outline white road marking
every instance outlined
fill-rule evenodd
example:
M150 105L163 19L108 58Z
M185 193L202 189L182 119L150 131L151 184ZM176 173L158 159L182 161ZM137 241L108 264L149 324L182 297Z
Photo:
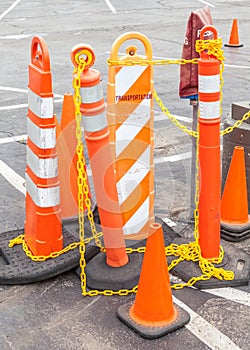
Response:
M192 152L190 151L188 152L186 152L170 156L164 157L155 158L154 163L156 164L168 162L176 162L182 160L188 159L191 158L192 154Z
M9 8L0 15L0 21L12 10L16 7L21 0L16 0Z
M28 89L23 89L12 87L0 86L0 90L5 91L18 92L28 94ZM61 98L63 98L63 95L59 94L54 94L54 97Z
M3 144L15 142L26 141L27 139L27 135L23 134L25 135L20 135L11 137L1 138L0 140L0 144Z
M214 5L206 1L202 0L197 0L200 2L211 7L216 7Z
M200 316L180 300L173 296L173 301L189 313L191 319L189 323L185 327L204 343L212 350L241 350L232 340L222 333L216 328L202 317Z
M26 194L26 190L24 186L25 182L25 179L19 175L11 168L5 163L1 160L0 161L0 174L13 186L19 191L25 195Z
M225 67L227 67L239 69L250 69L250 66L242 66L236 65L224 64Z
M28 90L26 89L15 88L13 87L0 86L0 90L7 91L17 92L24 93L28 93Z
M208 289L204 289L201 291L208 293L227 299L234 302L248 306L250 306L250 293L236 289L227 287L229 288Z
M109 0L105 0L106 3L109 8L112 12L112 13L117 14L117 11L116 10Z
M25 104L21 104L15 105L4 106L0 107L0 111L12 110L22 108L28 108L28 104L26 102ZM60 103L64 100L62 99L57 99L59 100L54 100L54 103Z
M35 34L22 34L20 35L16 34L18 35L14 35L0 36L1 41L2 40L7 40L11 39L18 40L28 38L34 35Z
M164 113L160 112L156 111L158 112L154 112L154 121L168 120L168 118ZM182 116L177 115L173 115L173 117L174 117L178 120L188 123L192 123L192 119L190 116L190 118Z

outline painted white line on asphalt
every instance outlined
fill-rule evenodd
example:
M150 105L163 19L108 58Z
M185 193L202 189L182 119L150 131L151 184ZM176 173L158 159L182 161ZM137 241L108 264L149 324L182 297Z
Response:
M0 138L0 144L12 143L13 142L26 141L27 139L27 135L21 135L17 136L3 138Z
M12 10L16 7L21 0L16 0L9 8L0 15L0 21Z
M27 89L23 89L12 87L0 86L0 90L5 91L15 92L26 93L27 95L28 91ZM54 94L54 97L61 98L64 96L60 94Z
M200 2L211 7L216 7L214 5L206 1L202 0L197 0Z
M11 39L18 40L28 38L34 35L32 34L23 34L19 35L14 35L0 36L0 39L3 40L7 40Z
M175 155L170 156L166 157L163 157L155 158L154 163L156 164L168 162L176 162L182 160L188 159L191 158L192 154L192 152L190 151L188 152L186 152Z
M112 12L112 13L117 14L117 11L116 10L109 0L105 0L106 3L109 8Z
M4 106L0 107L0 111L12 110L22 108L28 108L28 104L26 103L27 104L22 104L14 105ZM60 103L64 100L62 99L57 99L59 100L54 100L54 103Z
M27 102L26 104L20 104L16 105L4 106L0 107L0 111L12 110L22 108L27 108L28 106Z
M0 86L0 90L7 91L17 92L24 93L28 93L28 90L26 89L14 88L12 87Z
M13 186L19 191L25 195L26 194L26 190L24 186L25 182L25 179L19 175L11 168L5 163L1 160L0 161L0 174Z
M189 313L191 319L189 323L185 327L204 343L212 350L240 350L240 348L230 339L202 317L200 316L180 300L173 296L173 301Z
M250 69L250 66L242 66L236 65L224 64L225 67L227 67L239 69Z
M203 292L209 293L213 295L221 297L225 299L248 306L250 306L250 293L232 288L228 288L230 287L226 288L210 289L202 289Z
M155 112L154 115L154 121L168 120L168 117L162 112ZM176 119L187 123L192 123L192 119L190 116L190 118L182 116L177 115L173 115Z

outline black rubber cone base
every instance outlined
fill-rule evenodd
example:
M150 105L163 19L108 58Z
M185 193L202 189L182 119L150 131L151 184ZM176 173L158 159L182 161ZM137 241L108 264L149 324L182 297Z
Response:
M106 262L106 253L101 252L93 257L88 263L85 270L87 283L88 288L92 289L103 290L107 289L117 291L121 289L131 289L138 284L141 268L142 260L142 254L138 253L129 254L129 262L125 265L121 267L110 267Z
M133 301L124 305L120 306L117 313L117 317L128 326L135 331L141 335L142 337L152 339L161 337L182 327L187 324L190 320L190 315L183 309L176 305L173 305L177 311L177 318L170 323L160 327L146 326L140 324L134 321L130 316L129 312L130 308L133 304Z
M9 246L9 241L24 233L23 229L15 231L0 233L0 284L23 284L42 281L70 270L78 266L79 264L79 248L77 247L55 258L51 258L44 261L34 261L27 257L21 245L16 245L11 248ZM71 243L78 241L73 234L64 228L63 227L64 247L65 247ZM99 248L90 244L86 246L85 257L87 261L92 257L99 252Z
M250 220L249 223L242 225L234 225L223 223L221 223L221 238L227 241L234 242L239 242L248 239L250 236Z
M225 47L231 47L236 48L243 47L243 44L234 44L236 45L230 44L224 44Z
M200 280L195 283L194 286L199 289L208 289L224 287L234 287L238 286L247 285L249 281L249 277L250 259L249 255L241 249L235 247L231 244L226 242L227 241L222 241L221 244L224 250L224 254L225 256L223 260L220 264L214 264L215 267L221 267L226 270L230 270L234 272L234 280L220 280L214 277L213 277L208 280ZM187 282L193 277L198 277L202 275L202 271L200 269L199 264L192 261L183 260L170 270L170 273L177 276L183 280L183 281ZM173 243L178 244L178 245L188 243L187 240L180 239L176 239ZM169 255L168 260L169 266L171 262L177 258Z

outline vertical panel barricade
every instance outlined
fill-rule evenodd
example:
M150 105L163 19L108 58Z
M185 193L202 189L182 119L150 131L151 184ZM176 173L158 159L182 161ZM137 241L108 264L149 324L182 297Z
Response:
M113 155L115 159L116 181L123 222L123 230L126 238L137 239L143 238L147 236L150 223L154 222L154 180L153 147L154 140L153 127L153 67L144 61L152 59L152 48L148 38L140 33L129 32L118 37L112 45L109 63L107 99L108 103L107 114L111 137L113 151ZM139 41L143 44L145 51L145 56L141 56L137 54L137 47L133 45L128 46L126 50L126 55L118 58L118 51L122 44L128 40L135 40ZM133 64L127 65L125 61L136 62L141 62L144 64Z
M198 149L199 155L200 177L199 212L199 241L202 257L207 259L218 258L220 251L220 193L221 185L220 162L220 123L221 119L220 112L220 64L219 60L203 51L198 62L199 98L200 115L198 119L199 127L199 140ZM217 30L212 26L205 26L201 31L201 39L204 39L204 33L211 30L214 35L214 39L218 39Z
M89 46L84 44L80 44L73 47L71 56L73 64L77 67L81 59L85 59L85 68L80 77L80 84L81 104L80 109L83 119L84 135L87 146L96 197L106 251L106 261L109 266L118 267L125 265L128 261L122 227L122 220L119 206L114 173L114 167L109 137L109 132L105 112L105 106L99 71L91 68L95 61L95 57L93 49Z
M58 160L56 150L56 134L55 119L53 108L52 78L51 76L49 55L46 44L43 38L37 36L33 38L31 45L31 62L29 66L28 107L27 130L28 135L27 146L26 187L27 191L26 198L26 216L24 238L29 248L34 255L48 255L63 248L60 201L60 190L58 178Z

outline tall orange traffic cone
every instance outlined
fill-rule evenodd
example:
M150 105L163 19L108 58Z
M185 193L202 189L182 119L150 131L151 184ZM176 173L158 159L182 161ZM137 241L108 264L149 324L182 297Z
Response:
M162 229L161 225L157 223L150 224L150 235L147 240L146 249L142 266L137 295L134 304L130 303L120 306L118 310L118 317L131 328L137 332L142 336L146 338L157 338L175 330L183 326L189 322L190 318L189 314L178 306L173 304L167 263Z
M229 40L229 43L224 45L224 46L229 47L241 47L244 45L239 43L238 25L238 23L237 19L233 19L232 28L231 27L231 32Z
M223 193L221 203L221 221L222 233L225 234L225 230L229 236L232 236L233 240L237 240L237 237L241 238L250 233L250 217L248 214L248 198L247 189L246 174L244 154L244 148L240 146L236 146L234 150Z
M77 162L76 147L77 145L76 134L75 111L73 95L68 93L64 95L60 126L56 120L57 140L58 166L59 168L60 192L61 201L62 219L72 218L78 216L78 200L77 177Z

